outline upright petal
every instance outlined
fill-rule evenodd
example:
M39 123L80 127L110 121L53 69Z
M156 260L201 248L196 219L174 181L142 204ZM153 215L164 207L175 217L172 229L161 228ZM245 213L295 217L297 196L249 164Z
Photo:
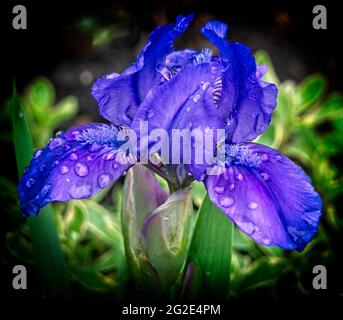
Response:
M195 147L197 146L195 136L197 136L198 140L204 139L205 134L205 130L211 129L216 130L221 128L224 129L225 124L218 113L215 104L215 98L213 95L213 89L216 79L216 72L212 73L213 69L220 68L219 63L206 61L207 62L191 65L187 65L171 80L151 90L137 112L133 121L131 128L136 131L139 137L141 121L146 121L148 124L148 134L157 129L165 129L168 133L169 141L169 145L172 149L170 155L174 154L178 151L182 158L183 143L190 143L185 146L192 156L192 160L188 163L194 163ZM180 145L172 145L172 138L176 129L188 129L193 142L183 140ZM206 152L213 153L213 149L204 151ZM202 149L198 154L205 155ZM199 163L203 160L199 158ZM216 140L215 133L214 140Z
M40 208L52 201L64 201L72 199L78 199L90 197L99 191L118 179L132 164L124 154L120 154L118 151L123 142L117 140L118 129L112 126L103 124L94 123L77 127L60 134L51 140L45 148L36 151L30 164L19 182L19 196L21 204L21 208L24 216L38 214Z
M271 119L271 115L276 105L277 90L276 85L264 82L260 78L260 73L257 71L255 59L252 55L249 48L239 43L232 42L225 40L227 28L227 25L218 21L210 21L202 28L202 32L219 50L221 55L221 59L225 69L221 76L221 91L218 105L218 109L227 124L228 137L231 142L235 143L248 141L252 140L265 131L269 124Z
M139 105L149 90L155 85L159 84L161 80L161 75L158 71L158 66L164 64L166 56L173 50L173 41L186 30L194 15L185 16L181 16L177 17L176 22L165 26L161 26L151 33L147 44L138 57L135 63L121 75L114 73L106 75L95 82L92 88L92 95L98 102L100 114L107 119L117 125L130 125L132 119Z
M232 219L239 228L259 243L266 245L274 245L286 249L293 249L302 250L318 230L319 221L321 214L321 199L319 195L314 189L309 178L304 171L285 156L270 148L258 144L250 143L243 145L233 145L229 147L228 156L225 169L218 175L208 176L205 182L210 198L225 214Z

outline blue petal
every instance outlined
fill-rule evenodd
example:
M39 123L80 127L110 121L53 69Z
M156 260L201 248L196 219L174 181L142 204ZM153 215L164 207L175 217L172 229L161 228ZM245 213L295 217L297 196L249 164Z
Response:
M205 129L224 129L225 125L217 111L213 95L213 90L217 74L216 70L213 74L213 70L221 67L219 63L215 62L192 65L187 65L171 80L159 86L154 88L150 91L138 110L132 123L131 128L136 131L139 137L141 121L146 121L148 124L148 134L157 129L163 129L168 132L170 138L172 138L174 129L188 129L193 132L196 128L199 135L204 135ZM176 152L176 147L182 154L183 145L173 146L170 140L169 145L173 148L171 152ZM187 145L186 148L191 149L190 153L194 155L194 149L196 145L192 144L191 146ZM213 150L205 150L205 152L213 153ZM194 163L194 156L192 159L189 163ZM173 159L169 159L170 164Z
M40 208L52 201L64 201L72 199L78 199L90 197L116 180L133 164L127 160L126 155L118 153L118 150L123 142L116 139L118 131L115 127L103 124L94 123L71 129L53 138L45 148L36 151L30 164L19 182L19 196L21 204L21 208L24 216L38 214Z
M221 59L225 69L221 76L222 86L218 107L219 112L227 123L228 139L234 143L243 142L253 140L259 135L265 131L269 124L271 119L271 115L276 105L277 89L274 84L263 82L257 73L255 60L249 48L241 44L228 41L224 39L227 28L226 24L221 23L217 21L210 21L202 28L202 32L219 50L221 55Z
M303 170L282 154L270 148L258 144L250 143L248 144L230 146L225 169L217 175L208 176L205 182L210 198L226 215L232 219L239 228L259 243L266 245L272 245L287 249L303 250L317 232L320 218L322 205L320 196L314 189L309 178Z
M94 84L92 88L92 95L98 102L100 115L117 125L130 125L132 119L138 107L150 89L155 85L159 85L161 76L158 70L158 66L164 64L166 56L173 51L173 41L186 30L194 15L189 15L185 17L181 16L177 17L176 22L165 26L161 26L152 32L146 45L138 57L136 62L121 75L114 73L110 74L98 79Z

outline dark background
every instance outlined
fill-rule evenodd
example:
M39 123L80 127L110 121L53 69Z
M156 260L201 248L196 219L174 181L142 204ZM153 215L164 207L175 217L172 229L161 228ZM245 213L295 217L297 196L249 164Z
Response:
M89 97L90 86L81 86L79 79L80 72L85 69L90 70L95 78L106 72L113 71L119 72L133 62L142 41L146 35L158 25L173 21L178 14L196 13L196 21L189 32L191 40L185 40L187 44L199 46L199 34L195 33L204 20L213 18L227 22L230 26L229 39L247 44L252 50L265 49L271 56L280 80L291 79L299 81L307 75L317 72L323 73L329 80L329 91L343 90L342 65L340 46L342 35L341 16L343 12L340 8L338 1L268 1L195 1L190 0L172 1L143 1L137 2L108 0L100 1L50 1L25 0L21 1L1 1L1 44L2 58L0 100L1 107L11 94L14 79L20 94L31 80L38 75L44 75L51 79L56 87L57 101L69 94L77 95L80 102L80 113L93 119L98 119L96 103ZM105 26L116 22L127 32L112 41L110 46L95 51L89 44L89 39L77 29L77 23L85 16L102 17L98 23ZM12 8L18 4L25 5L28 13L28 30L13 30L12 25ZM328 13L328 30L316 30L312 28L313 7L318 4L325 5ZM0 169L16 174L15 159L11 145L1 146L0 161ZM10 123L3 123L0 130L10 130ZM183 45L178 41L177 46Z

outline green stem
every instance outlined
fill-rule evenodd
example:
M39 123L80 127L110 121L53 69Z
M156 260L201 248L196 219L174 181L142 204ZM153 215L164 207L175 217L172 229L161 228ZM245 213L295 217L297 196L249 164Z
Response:
M60 244L51 206L49 205L42 209L39 216L28 218L28 222L32 240L36 261L47 296L54 299L61 298L66 298L70 295L68 274L66 268L63 253ZM12 114L13 136L19 178L24 170L25 166L29 164L34 149L22 108L20 99L17 94L14 88L12 97L9 102L9 106Z

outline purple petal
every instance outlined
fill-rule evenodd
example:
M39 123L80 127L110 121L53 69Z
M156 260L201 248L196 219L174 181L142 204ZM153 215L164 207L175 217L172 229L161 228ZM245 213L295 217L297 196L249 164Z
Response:
M228 147L231 151L227 162L227 166L221 174L206 177L205 183L211 200L227 215L232 219L239 228L259 243L266 245L274 245L286 249L293 249L302 250L311 240L317 231L321 214L321 199L319 195L314 189L309 178L303 170L282 154L270 148L258 144L250 143L239 146L235 145Z
M271 115L276 105L277 89L275 85L262 81L256 71L256 62L249 48L239 43L236 43L225 40L227 25L217 21L210 21L202 29L202 33L219 49L225 70L221 77L222 84L218 106L218 109L224 120L228 122L227 127L229 140L234 143L243 142L252 140L265 131L269 124L271 119Z
M152 87L159 84L161 80L161 75L158 71L158 66L164 64L167 55L173 51L173 41L186 30L192 19L193 15L187 16L179 16L175 23L160 27L152 32L146 45L138 57L135 63L121 75L114 73L110 74L98 79L94 84L92 88L92 95L98 102L100 115L117 125L130 125L132 118L141 102Z
M118 153L118 148L124 143L116 139L118 129L113 126L102 124L93 123L87 125L76 127L60 134L51 140L45 148L36 151L30 164L27 170L21 178L19 185L19 196L24 216L38 214L40 208L52 201L64 201L72 199L78 199L90 197L116 180L132 165L123 155Z
M139 135L141 121L148 121L149 133L156 129L162 129L167 130L171 139L173 129L188 129L193 132L196 128L200 135L204 133L205 129L215 129L224 128L225 125L218 113L215 104L213 94L213 89L217 74L212 72L213 68L220 68L220 65L216 62L186 65L173 79L151 90L137 112L133 121L131 127ZM176 146L182 150L182 145Z

